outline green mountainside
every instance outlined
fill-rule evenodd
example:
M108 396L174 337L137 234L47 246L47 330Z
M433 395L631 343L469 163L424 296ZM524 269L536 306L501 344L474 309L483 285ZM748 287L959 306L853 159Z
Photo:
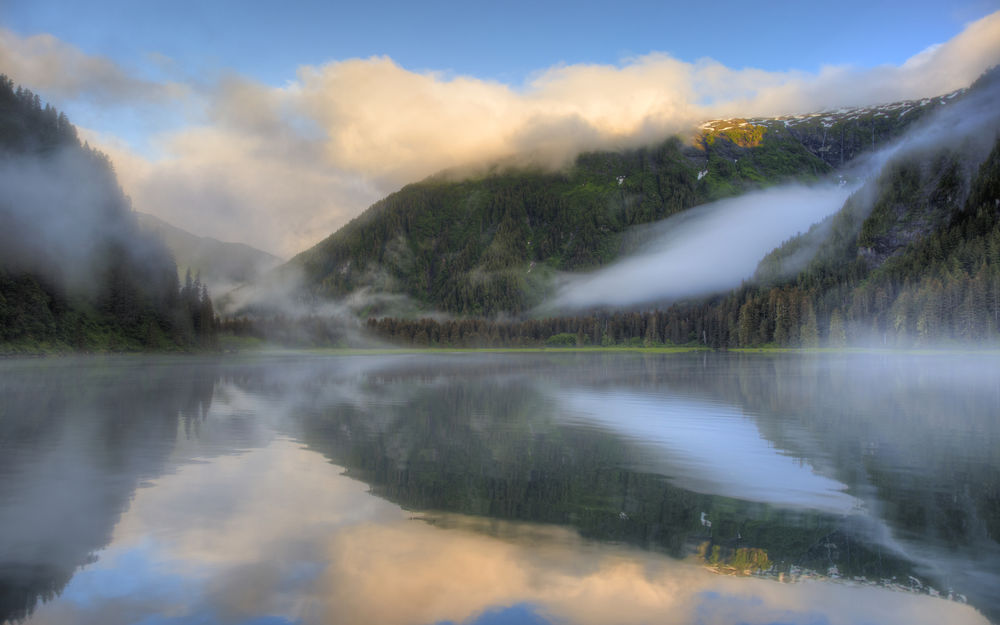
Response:
M1000 339L1000 108L1000 71L992 70L968 89L936 100L949 109L908 135L886 156L885 161L837 213L779 247L761 261L752 281L727 294L686 302L663 302L654 310L593 310L557 318L508 321L370 319L367 327L377 335L394 341L417 344L474 345L698 344L715 347L848 345L858 343L897 346L994 343ZM768 137L758 124L738 122L716 131L733 144ZM907 110L905 104L889 106L901 113ZM785 126L784 120L774 120L772 126Z
M962 153L947 144L901 155L847 201L841 211L775 250L761 261L753 282L722 296L642 312L594 311L586 315L514 322L370 319L367 327L377 335L390 340L421 345L629 345L696 344L719 348L764 346L841 346L860 343L904 347L949 343L980 344L1000 341L1000 138L995 118L986 157L976 158L980 148L965 143Z
M80 143L75 129L64 116L47 104L43 107L38 96L0 75L0 352L33 352L53 350L111 350L184 347L214 341L214 313L206 290L198 283L179 284L176 265L160 240L139 230L128 200L119 186L106 156Z
M988 156L997 132L997 70L993 70L968 89L924 100L771 119L736 119L708 121L686 138L674 136L650 147L583 153L563 170L498 165L465 179L447 172L407 186L380 201L318 245L268 273L281 302L257 306L249 290L238 294L233 310L256 311L257 321L236 319L239 329L274 315L279 326L296 323L283 315L285 304L304 304L319 324L324 301L357 315L382 319L367 326L385 338L424 344L533 345L561 336L559 343L698 343L715 346L841 344L875 338L886 344L928 343L939 338L969 340L994 337L1000 327L996 218L996 155ZM178 284L176 258L206 280L244 279L269 260L242 246L228 247L222 257L212 241L159 225L175 252L140 227L106 157L81 144L67 118L4 78L0 96L0 343L5 351L48 349L130 349L185 346L210 341L215 329L213 306L200 279ZM591 310L552 320L522 319L553 292L560 273L595 269L629 253L638 239L634 227L663 219L697 205L784 182L857 177L857 157L879 150L873 160L886 159L884 147L898 151L851 197L840 212L766 256L752 282L731 293L693 302L660 302L656 311ZM932 139L944 111L969 110L974 102L986 103L965 121L952 121L955 140ZM447 322L414 318L442 312L458 317Z
M790 180L813 181L854 157L900 136L913 123L964 93L956 92L947 96L866 109L853 109L778 119L722 120L705 124L686 141L676 136L654 146L614 152L582 153L567 170L556 172L514 167L495 167L486 174L457 181L443 174L408 186L382 200L315 247L296 256L287 269L302 270L307 291L322 298L335 298L363 290L407 295L419 310L436 310L463 315L520 314L538 304L549 288L553 272L591 269L615 259L623 252L622 234L631 226L659 220L695 205ZM414 310L374 310L371 314L414 314Z
M141 229L155 234L162 240L175 259L179 274L183 276L188 272L199 277L201 282L214 292L219 293L235 285L251 281L266 271L281 263L282 259L242 243L223 242L213 238L197 236L147 213L135 212L135 216Z
M1000 113L994 108L1000 94L1000 77L995 70L974 84L975 96L990 109L970 136L939 140L906 151L889 162L878 177L855 194L838 213L782 246L763 259L755 275L756 285L735 296L739 304L737 344L839 344L867 340L896 345L925 344L949 339L967 341L996 340L1000 328ZM793 259L805 250L813 250L809 262L797 267ZM806 334L801 332L803 318L808 319Z

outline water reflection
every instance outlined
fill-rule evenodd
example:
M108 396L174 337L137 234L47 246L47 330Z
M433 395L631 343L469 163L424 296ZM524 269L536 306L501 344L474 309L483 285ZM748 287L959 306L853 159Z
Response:
M845 515L862 504L856 499L846 494L847 486L833 479L820 475L806 462L788 455L762 436L756 422L738 409L727 404L674 396L667 394L659 395L627 389L597 392L580 387L561 390L558 395L561 406L577 418L568 420L604 429L649 450L641 468L655 470L685 489L792 508L804 508Z
M159 361L149 360L110 363L91 359L66 359L55 364L18 361L0 362L0 581L0 619L24 616L38 597L51 598L67 583L75 568L91 560L91 553L107 543L114 523L139 483L166 470L179 423L199 418L211 403L214 377L197 366L181 370L171 366L165 376Z
M264 448L187 466L139 491L97 562L77 574L58 601L40 607L32 622L133 623L152 613L165 616L156 622L248 622L266 614L274 624L283 622L412 624L475 621L485 612L519 605L543 622L608 623L769 622L814 622L817 613L836 613L840 622L975 622L975 613L967 606L876 589L831 585L793 585L717 576L699 567L647 553L586 541L568 529L447 514L414 515L368 494L364 485L343 475L323 457L287 440L277 440ZM206 507L206 498L222 500Z
M0 528L0 619L23 617L38 598L49 599L29 616L36 623L301 622L455 623L474 622L984 622L972 607L929 596L928 584L997 617L1000 463L1000 392L994 363L908 359L740 357L722 354L667 356L566 354L354 357L291 356L217 362L186 359L118 359L53 366L12 361L0 363ZM747 578L713 573L772 566L771 573ZM778 583L802 575L816 574L823 582ZM888 585L921 592L893 592Z

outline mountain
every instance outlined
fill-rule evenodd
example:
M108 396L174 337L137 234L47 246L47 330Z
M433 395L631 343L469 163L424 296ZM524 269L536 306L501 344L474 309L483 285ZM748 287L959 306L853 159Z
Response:
M968 91L947 99L948 104L880 156L884 161L835 214L789 240L762 259L751 281L728 293L686 302L664 302L657 310L629 311L595 310L581 316L511 322L371 319L367 327L383 338L407 343L464 345L615 344L701 344L719 348L769 345L802 346L861 344L900 346L995 343L1000 340L1000 108L1000 71L994 70L981 77Z
M550 290L554 272L591 269L617 258L627 249L623 234L632 226L656 221L699 204L787 181L816 181L861 155L891 143L918 121L965 96L964 90L936 98L858 109L847 109L783 118L718 120L704 124L685 139L675 136L651 147L581 154L563 172L499 165L480 175L459 179L445 173L408 186L380 201L318 245L294 257L282 271L300 273L306 290L316 298L340 298L353 293L389 293L406 296L410 309L371 307L369 314L412 314L432 310L463 315L491 316L523 313L539 303Z
M914 123L957 101L967 94L968 89L960 89L941 96L866 107L853 107L799 115L768 118L713 120L699 126L702 141L709 142L721 135L740 145L751 144L768 133L772 136L785 132L810 153L820 158L832 168L842 167L863 154L874 151L888 140L897 138Z
M156 235L164 242L177 264L178 271L182 276L189 271L194 275L214 293L221 293L238 284L252 281L264 272L282 263L282 259L242 243L223 242L213 238L196 236L147 213L136 212L135 216L141 229Z
M68 119L27 90L0 75L0 352L174 348L212 342L214 335L214 313L209 298L200 285L178 283L177 270L168 250L158 238L142 232L119 185L107 157L80 142Z
M746 289L737 299L741 301L737 340L740 344L822 342L834 345L865 340L894 345L927 344L944 340L979 341L996 339L1000 330L1000 115L1000 72L994 70L977 81L967 102L940 120L942 127L932 128L892 159L879 174L849 200L841 211L775 250L762 261L755 275L756 287ZM815 313L816 331L797 338L791 314L798 300L810 321ZM803 249L811 251L807 262L801 263Z

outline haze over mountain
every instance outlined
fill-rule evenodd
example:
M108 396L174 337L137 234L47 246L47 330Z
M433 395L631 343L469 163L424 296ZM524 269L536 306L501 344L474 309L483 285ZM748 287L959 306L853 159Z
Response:
M658 225L644 236L649 241L639 253L595 275L573 276L561 289L551 308L584 308L597 305L654 303L727 290L751 278L753 268L769 252L785 240L836 214L845 205L845 201L868 181L867 195L872 196L873 179L880 177L886 165L895 166L904 159L924 161L920 175L935 183L948 167L955 168L956 188L948 191L950 206L911 205L900 208L924 224L921 231L911 232L871 265L876 266L893 252L933 229L934 222L928 214L952 212L964 199L973 170L984 160L1000 127L1000 117L994 107L998 97L996 70L981 79L970 93L963 90L919 103L907 102L820 116L824 143L813 142L812 150L842 164L835 179L809 187L785 186L708 205ZM827 133L838 134L838 118L856 121L868 116L871 152L850 161L836 155L837 145L828 141ZM788 256L781 271L787 279L802 269L828 232L815 230L810 245L797 245L794 257ZM877 123L900 125L899 119L915 113L919 120L911 118L905 133L887 144L878 141ZM800 119L758 120L762 133L778 124L794 127ZM858 221L867 217L867 213L855 216ZM852 204L864 203L855 196Z
M645 322L631 329L653 342L699 339L717 346L771 342L801 344L880 335L886 340L890 326L904 343L916 337L990 338L996 331L997 274L989 201L994 198L992 160L984 162L1000 127L996 110L998 74L994 69L970 87L934 98L781 118L740 118L703 123L695 133L639 149L581 153L570 168L557 170L515 162L478 170L444 172L393 194L323 242L261 279L264 289L242 289L226 297L228 313L264 315L279 312L336 317L454 314L490 317L532 315L539 304L547 314L571 314L582 308L604 305L660 305L737 286L760 257L780 241L827 217L832 217L769 256L756 273L766 292L742 290L720 307L687 308L687 322ZM53 265L80 276L58 278L49 309L55 325L45 336L60 342L80 342L92 332L65 326L59 302L81 296L76 285L89 276L86 263L69 260ZM615 266L604 284L583 273L637 252L650 273L635 272L626 262ZM65 229L80 238L78 243L49 246L63 254L100 237L83 234L101 219L86 217ZM738 219L714 207L751 206L773 209L781 194L788 192L784 217L749 211ZM942 249L933 257L963 268L934 278L935 263L913 264L928 244ZM62 230L45 227L33 236L9 229L18 245L52 236ZM157 339L142 316L130 335L139 343ZM251 253L219 273L248 270L263 257ZM947 288L956 304L949 316L924 301L938 302ZM713 257L727 260L730 268L712 278ZM967 246L962 261L950 261L956 241ZM62 185L75 174L55 170L47 175ZM744 259L733 252L748 241L756 251ZM138 254L155 253L153 240L137 245ZM114 268L134 271L138 261L125 259ZM12 245L7 247L12 259L32 259ZM849 304L848 297L870 298L874 305ZM815 284L816 267L825 267L825 283ZM12 293L15 310L29 299ZM582 336L606 340L589 326ZM198 238L186 238L191 259ZM58 276L30 264L26 271ZM657 244L668 256L648 256ZM701 223L702 235L683 229ZM654 228L638 227L672 216ZM200 291L202 282L180 290ZM11 196L16 207L28 200Z
M176 349L214 341L214 314L208 294L199 284L179 284L176 265L160 239L141 231L106 156L79 141L76 130L65 115L41 101L39 97L0 74L0 352L60 350L132 350L142 348Z
M562 272L588 270L616 260L630 249L649 247L651 239L672 256L647 262L648 275L636 274L635 294L625 296L627 268L602 287L575 277L585 295L569 297L568 284L550 312L602 304L670 300L737 287L763 255L788 238L838 210L866 176L877 173L880 163L860 163L858 158L893 144L913 127L919 136L932 131L927 125L945 123L940 112L957 106L969 112L974 103L993 96L979 93L970 105L964 89L935 98L776 119L724 120L702 124L693 137L671 138L650 148L581 154L570 169L554 172L511 164L462 179L443 174L409 186L381 201L319 245L293 258L283 275L287 278L300 271L304 289L321 298L336 298L359 292L400 294L409 298L411 309L478 315L520 314L546 301L556 283L570 278ZM667 240L651 231L636 232L635 227L673 215L660 230L672 223L685 224ZM707 223L693 216L714 209L691 207L736 195L718 206L734 207ZM752 196L743 193L791 181L799 185ZM987 132L981 112L959 138L974 130ZM741 209L759 197L757 208ZM742 245L750 255L735 253Z
M152 215L136 211L135 216L140 227L145 231L154 233L161 238L173 256L179 273L182 277L189 271L214 293L222 294L240 284L251 281L267 270L283 263L282 259L242 243L225 242L208 237L200 237L168 223Z

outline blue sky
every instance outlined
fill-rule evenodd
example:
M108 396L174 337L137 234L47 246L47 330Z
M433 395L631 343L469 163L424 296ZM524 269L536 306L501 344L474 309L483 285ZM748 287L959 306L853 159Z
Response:
M863 67L900 63L930 45L949 40L967 23L1000 9L997 0L881 2L851 0L834 3L787 2L628 2L612 3L515 1L495 2L211 2L183 0L142 2L110 0L70 3L60 0L7 0L2 4L4 25L21 34L50 33L91 53L107 56L127 65L145 65L144 58L153 53L169 56L186 73L234 70L276 86L292 78L299 65L386 54L407 69L444 71L518 84L535 72L561 63L612 63L652 52L664 52L687 62L708 56L729 67L815 71L824 65L853 65Z
M835 3L795 2L644 2L596 3L560 1L448 2L213 2L183 0L142 2L109 0L69 3L62 0L7 0L2 3L4 25L21 34L47 32L92 54L105 55L123 64L145 68L149 54L166 55L187 73L235 70L277 87L293 77L299 65L386 54L407 69L443 71L519 84L535 72L562 63L616 64L624 59L659 51L688 62L708 56L729 67L815 71L824 65L852 65L862 67L900 63L930 45L947 41L967 23L1000 9L998 0L879 2L851 0Z
M967 85L986 68L1000 62L1000 0L808 3L640 2L604 3L537 2L453 3L431 2L256 2L0 0L0 70L67 113L86 139L108 153L136 207L201 235L245 242L286 257L316 243L386 194L445 168L528 154L542 164L558 166L580 149L615 149L658 141L712 118L796 113L938 95Z

